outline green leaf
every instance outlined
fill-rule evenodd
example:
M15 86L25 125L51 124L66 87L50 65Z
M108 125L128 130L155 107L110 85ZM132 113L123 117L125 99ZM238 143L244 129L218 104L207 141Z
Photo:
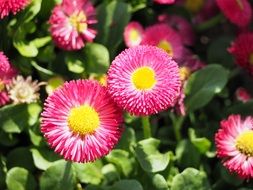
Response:
M141 184L136 180L121 180L117 182L110 188L108 189L110 190L143 190L143 188Z
M154 174L156 175L152 175L151 177L153 188L151 189L158 190L168 190L168 186L167 182L163 176L159 174Z
M15 167L8 171L6 179L6 183L8 188L8 190L35 190L36 188L36 182L34 178L26 169L18 167Z
M45 148L32 148L31 150L33 161L35 165L38 169L45 170L46 170L51 166L53 165L56 160L59 160L59 156L52 151Z
M183 172L179 174L174 177L172 183L171 190L211 190L206 174L202 171L197 170L193 168L188 168L183 171Z
M122 172L124 175L125 176L129 176L133 170L134 168L132 161L129 156L129 153L126 151L118 149L114 149L111 153L106 156L106 158L108 161L109 162L115 164L121 173Z
M69 190L73 190L75 189L76 181L76 177L75 173L71 164L71 162L67 162L63 160L59 160L61 161L57 161L46 170L42 175L40 179L40 190L47 190L51 189L56 190L61 190L65 189Z
M34 104L29 104L9 105L1 108L0 111L0 126L3 130L4 132L11 133L20 133L26 128L33 125L37 122L39 114L41 110L41 108L38 104L32 103Z
M192 143L188 140L183 140L179 142L176 148L176 154L177 162L178 162L180 167L184 168L189 167L198 167L200 163L200 154L199 152Z
M106 47L100 44L96 43L89 43L85 45L84 51L86 60L87 70L90 73L106 73L108 69L110 64L110 60L109 53Z
M6 163L6 161L4 157L0 154L0 189L5 189L6 183L5 184L7 170Z
M234 104L231 106L227 108L226 109L226 114L227 116L231 114L240 114L244 116L252 115L253 111L253 100L249 100L251 101L245 102L246 103L241 102Z
M67 52L65 55L65 60L64 58L66 65L67 63L68 70L74 73L82 73L85 71L85 67L84 60L85 62L84 55L85 54L81 55L80 53L72 52Z
M0 131L0 144L6 146L12 146L16 145L19 141L19 140L15 134L13 133L7 133L1 130Z
M120 174L118 172L116 167L112 164L107 164L103 166L102 171L103 174L108 182L109 183L111 183L112 182L120 179Z
M193 111L202 107L209 103L214 96L215 94L220 93L225 86L228 80L228 76L229 72L219 65L211 64L213 65L209 65L202 69L196 72L191 75L188 82L187 83L185 91L186 95L187 95L185 101L186 107L189 112Z
M26 169L30 171L34 171L35 167L33 163L32 155L29 149L25 147L19 147L10 151L6 158L7 160L7 162L6 163L8 168L17 167L21 167Z
M95 185L100 184L104 177L101 170L102 170L102 165L101 161L97 161L93 163L74 163L73 165L75 170L77 174L77 177L81 183L93 184Z
M96 38L96 42L100 43L108 47L112 57L114 57L115 54L118 47L122 41L123 37L123 32L125 27L129 21L131 16L130 11L130 7L128 4L121 1L114 0L109 3L108 2L104 2L97 7L97 13L98 23L97 27L98 31L98 34Z
M220 165L221 177L223 180L229 184L231 184L235 186L237 186L241 185L244 181L244 179L238 177L238 175L234 173L229 172L226 168L223 167L225 166Z
M152 138L150 138L138 142L135 151L136 155L139 162L142 168L147 172L157 172L165 170L167 166L169 163L170 158L169 153L163 154L162 154L158 151L158 147L160 143L160 141L156 139Z
M128 127L126 127L124 133L123 133L121 138L118 144L117 143L117 148L119 149L123 149L127 151L131 151L134 146L136 145L136 141L135 132L132 128Z
M198 150L199 152L203 154L207 153L211 146L211 141L204 137L198 138L197 136L196 138L195 130L191 128L190 127L188 131L191 142Z

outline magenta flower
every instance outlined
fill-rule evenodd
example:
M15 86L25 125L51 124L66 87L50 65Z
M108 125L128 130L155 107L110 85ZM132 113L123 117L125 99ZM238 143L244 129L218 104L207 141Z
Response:
M133 47L139 45L141 42L144 31L144 30L140 23L135 21L129 23L128 24L125 28L124 31L124 40L127 47Z
M245 103L252 99L252 97L248 91L248 90L242 87L238 87L240 88L237 88L235 95L236 95L236 99L240 101Z
M217 3L219 7L225 16L234 24L235 24L240 27L244 27L248 25L250 23L252 16L252 9L250 3L247 1L249 0L216 0Z
M217 151L217 156L222 159L223 165L228 168L232 172L237 173L240 177L245 178L253 178L253 122L252 117L247 117L243 120L240 115L230 115L227 120L221 121L220 125L221 127L218 131L215 136L215 140Z
M177 31L181 38L184 45L190 46L194 45L195 39L195 34L191 25L187 20L180 16L174 15L173 15L162 14L158 16L158 21L160 22L169 24L173 29Z
M9 15L10 13L15 14L26 7L30 2L30 0L0 0L0 19L4 18L4 17Z
M6 85L8 85L16 75L17 73L16 69L9 63L8 59L4 54L3 52L0 52L0 106L2 106L8 103L9 102L9 98L8 94L6 90Z
M67 160L78 162L88 162L93 161L104 156L110 152L118 141L121 136L122 130L121 123L122 125L123 120L121 111L110 98L105 87L102 87L98 82L90 80L77 80L75 81L65 82L63 86L55 90L46 100L44 109L42 113L42 117L41 130L51 147L55 149L55 151L61 155Z
M249 73L253 74L253 35L252 31L251 33L247 32L247 33L240 34L231 45L231 46L228 50L235 58L237 64L246 69Z
M180 35L172 28L166 24L162 23L164 24L156 24L146 28L143 39L141 43L143 45L151 45L156 46L164 50L168 53L168 55L173 57L176 60L180 59L182 56L183 50L183 46Z
M84 47L86 42L92 42L96 35L96 30L92 29L92 25L96 23L97 21L95 17L95 9L89 0L64 0L61 4L56 6L53 10L49 20L50 26L50 31L54 41L58 47L67 50L78 50Z
M153 1L159 4L171 4L175 3L175 0L155 0Z
M132 48L127 49L117 56L112 63L109 69L107 82L108 86L108 91L116 103L122 108L132 114L140 116L153 114L166 109L174 105L180 91L180 84L179 71L177 63L171 59L171 57L164 51L159 48L152 46L144 46L140 45Z

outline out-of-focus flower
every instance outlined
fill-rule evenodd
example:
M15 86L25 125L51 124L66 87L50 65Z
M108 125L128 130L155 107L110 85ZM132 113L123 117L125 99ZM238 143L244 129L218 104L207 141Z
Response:
M156 24L146 28L143 39L141 43L143 45L149 45L156 46L164 50L168 53L168 55L173 57L176 61L177 60L182 58L183 48L184 48L182 43L180 35L172 28L166 24L162 23L163 24Z
M235 58L237 64L249 71L249 73L253 74L253 33L242 33L244 34L240 34L231 45L229 49L228 50Z
M249 101L249 100L253 98L251 96L250 94L245 88L241 87L237 88L236 92L236 96L237 100L241 101L245 103Z
M220 124L221 128L218 131L215 136L215 140L217 151L217 156L222 159L223 165L228 168L232 172L237 173L240 177L245 178L253 178L253 117L247 117L243 120L240 115L230 115L227 120L223 120Z
M50 94L52 94L54 90L55 90L61 86L64 82L65 80L60 76L56 76L51 78L47 81L46 87L46 89L45 87L47 93Z
M50 31L54 41L58 47L62 48L66 50L78 50L84 47L86 42L92 42L96 35L96 31L90 27L97 22L95 15L95 9L89 0L64 0L61 4L56 6L53 10L49 20L50 26Z
M108 86L108 91L116 103L122 108L132 114L140 116L153 114L166 109L174 105L176 100L178 97L180 89L180 82L178 65L167 53L159 48L152 46L145 46L141 45L139 46L127 49L117 56L110 66L108 73L108 78L107 82Z
M105 87L102 87L98 82L90 80L79 80L67 82L46 99L44 110L41 115L42 117L41 130L51 147L55 149L55 151L61 155L67 160L78 162L88 162L93 161L104 156L110 152L118 141L121 136L122 130L123 129L121 125L123 121L122 112L111 99Z
M129 23L128 24L125 28L124 31L124 41L127 47L133 47L139 45L141 42L144 31L144 30L140 23L135 21Z
M184 2L184 6L188 11L192 13L196 13L200 11L204 4L205 0L185 0Z
M29 103L36 102L39 98L39 94L38 92L40 88L40 86L45 84L44 82L38 83L38 81L37 80L33 81L31 76L29 76L25 79L23 76L19 75L17 77L13 78L13 80L7 85L7 89L9 94L9 98L12 100L14 104L25 103Z
M158 16L158 21L161 22L169 24L169 25L177 31L181 38L183 43L184 44L189 46L194 45L195 39L195 35L193 29L191 25L187 20L180 16L174 15L162 14Z
M250 23L252 16L252 9L250 3L249 4L248 0L216 0L217 4L225 16L234 24L235 24L240 27L244 27L248 25Z
M153 1L159 4L171 4L175 3L175 0L155 0Z
M8 103L9 102L9 98L8 94L6 90L6 85L7 85L11 82L12 78L16 76L17 72L15 68L10 64L8 59L4 54L3 52L0 52L0 106L2 106Z
M15 14L26 7L30 2L30 0L0 0L0 19L4 18L4 17L9 15L10 13Z
M107 85L107 75L105 74L98 74L100 75L95 74L91 74L89 78L91 80L97 80L101 85L106 87Z

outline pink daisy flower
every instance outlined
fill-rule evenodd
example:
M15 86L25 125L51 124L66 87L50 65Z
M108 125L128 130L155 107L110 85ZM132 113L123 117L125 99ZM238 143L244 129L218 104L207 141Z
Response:
M17 73L16 69L12 67L12 66L9 62L7 57L5 56L3 52L0 52L0 106L2 106L8 103L9 102L9 98L8 94L6 90L6 85L8 85L16 75Z
M250 3L249 4L248 0L216 0L217 4L225 16L234 24L235 24L240 27L244 27L248 25L250 23L252 16L252 9Z
M78 50L84 47L86 42L92 42L96 35L96 31L90 27L97 22L95 15L95 9L89 0L64 0L61 4L56 6L53 10L49 20L50 26L50 31L54 41L58 47L67 50Z
M183 50L183 46L180 35L169 26L167 24L161 23L163 24L156 24L146 28L141 44L144 45L152 45L161 48L167 52L169 56L171 56L176 60L180 59L182 56Z
M144 31L144 30L140 23L135 21L129 23L128 24L125 28L124 31L124 40L127 47L133 47L139 45L141 42Z
M251 96L250 94L245 88L241 87L237 88L235 95L236 94L237 101L238 100L245 103L249 101L249 100L253 98Z
M149 115L153 114L166 109L174 105L180 91L180 86L179 71L177 63L171 59L171 57L164 51L159 48L152 46L144 46L140 45L132 48L127 49L117 56L109 68L107 82L108 86L108 90L113 99L119 106L132 114L140 116Z
M159 4L171 4L175 3L175 0L155 0L153 1Z
M222 159L223 165L228 168L232 172L237 173L240 177L245 178L253 178L253 118L249 116L244 119L242 119L240 115L230 115L227 120L223 120L220 124L221 128L218 131L215 136L215 141L217 149L217 156Z
M9 15L11 13L15 14L26 7L30 2L30 0L0 0L0 19L4 18L4 17Z
M122 112L108 96L106 88L101 86L98 82L90 80L77 80L75 81L65 82L63 86L55 90L46 100L44 110L41 115L42 117L41 130L48 142L50 146L54 148L56 152L63 156L67 160L78 162L88 162L93 161L109 153L118 141L121 135L122 131L121 125L123 121Z
M253 33L251 33L247 32L249 33L244 33L238 36L232 44L228 50L235 58L237 64L249 71L249 73L253 74Z
M167 23L168 24L177 31L181 38L184 44L189 46L194 45L195 39L195 35L193 29L191 25L187 20L180 16L174 15L172 15L162 14L158 16L158 21L163 23Z

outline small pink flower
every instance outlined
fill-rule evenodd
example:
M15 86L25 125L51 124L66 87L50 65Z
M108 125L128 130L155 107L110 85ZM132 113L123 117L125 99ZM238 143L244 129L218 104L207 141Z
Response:
M249 71L249 73L253 74L253 33L248 32L246 33L240 34L231 45L231 46L228 50L235 58L237 64Z
M168 55L173 57L176 60L182 58L183 54L183 43L182 43L180 35L172 28L166 24L162 23L163 24L156 24L146 28L143 39L141 43L143 45L151 45L156 46L164 50L168 53Z
M252 16L252 9L250 3L247 1L249 0L216 0L217 3L219 7L225 16L234 24L235 24L240 27L244 27L248 25L250 23Z
M171 4L175 3L175 0L155 0L153 1L159 4Z
M55 90L46 100L43 111L41 115L42 117L41 130L48 142L50 146L67 160L78 162L88 162L93 161L104 156L110 152L116 144L121 136L122 130L123 129L121 125L123 121L122 112L110 98L107 92L106 87L102 87L98 82L90 80L77 80L75 81L65 82L63 86Z
M141 42L144 31L144 30L140 23L135 21L129 23L128 24L125 28L124 31L124 40L127 47L133 47L139 45Z
M6 90L6 85L8 85L16 75L17 73L16 69L10 64L8 59L4 54L3 52L0 52L0 106L2 106L8 103L9 102L9 98L8 94Z
M241 101L245 103L249 101L249 100L253 98L251 96L250 94L245 88L241 87L237 88L236 92L236 96L237 100Z
M4 18L4 17L9 15L11 13L15 14L26 7L30 2L30 0L0 0L0 19Z
M78 50L84 47L86 42L92 42L96 35L96 31L90 27L97 22L95 15L95 9L89 0L64 0L61 4L56 6L53 10L49 20L50 26L50 31L54 41L58 47L67 50Z
M132 48L126 49L114 59L109 69L107 82L108 86L108 90L114 101L122 108L132 114L140 116L153 114L166 109L174 105L176 100L179 96L180 88L179 70L176 62L172 60L170 56L164 51L159 48L152 46L145 46L141 45Z
M171 27L177 31L181 38L183 43L186 45L190 46L194 45L195 39L195 35L193 29L191 25L187 20L180 16L175 15L171 15L163 14L158 16L158 21L169 24Z
M230 115L227 120L221 121L220 125L221 127L218 131L215 136L215 140L217 151L217 156L222 159L222 164L226 167L232 172L237 173L240 177L245 178L253 178L253 118L249 116L244 119L242 119L240 115Z

